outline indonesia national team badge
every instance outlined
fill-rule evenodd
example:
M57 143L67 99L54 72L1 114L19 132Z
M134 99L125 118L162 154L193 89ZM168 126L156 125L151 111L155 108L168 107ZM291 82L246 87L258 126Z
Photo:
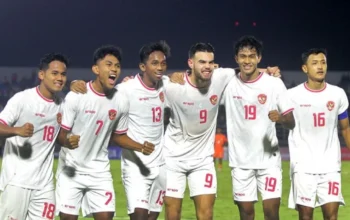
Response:
M218 100L218 99L217 95L212 95L210 98L210 102L214 105L216 105Z
M335 103L332 101L328 101L327 103L327 107L329 111L332 111L334 109Z
M258 96L258 100L260 104L265 104L267 99L267 96L264 94L259 94Z
M57 120L58 124L61 124L62 119L62 115L63 114L59 113L57 115Z
M164 103L164 93L162 92L160 92L159 97L162 103L163 101Z
M110 120L114 120L116 118L117 112L116 110L113 109L109 110L108 114L109 112L109 118Z

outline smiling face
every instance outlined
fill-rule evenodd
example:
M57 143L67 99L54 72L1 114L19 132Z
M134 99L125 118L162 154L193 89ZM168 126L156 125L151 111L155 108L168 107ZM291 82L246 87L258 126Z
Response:
M116 84L116 82L120 74L121 69L121 65L119 59L112 55L107 54L103 59L98 60L96 64L92 67L93 72L97 75L97 78L101 84L104 90L110 90L114 88Z
M318 82L323 82L325 79L327 71L327 60L326 55L322 53L317 53L319 54L310 54L306 62L302 67L302 69L307 75L310 80Z
M237 63L239 66L241 74L243 74L249 76L253 74L257 71L257 67L261 59L261 56L259 56L255 48L249 47L243 47L243 48L239 50L237 56L236 54L235 59Z
M197 79L199 79L203 81L207 81L211 80L214 68L214 53L210 52L196 52L193 57L188 60L188 64L189 66L193 71L196 78Z
M144 75L149 78L150 81L154 83L159 81L161 80L163 75L166 71L167 70L167 66L166 57L164 53L160 51L153 51L149 56L146 62L144 63L140 63L139 67L142 72L146 74Z
M45 89L49 91L49 92L53 94L62 91L62 90L66 83L67 79L66 74L66 70L67 68L65 63L61 62L61 61L56 60L51 62L50 62L47 69L45 70L40 70L38 74L39 79L41 80L41 84L44 85Z

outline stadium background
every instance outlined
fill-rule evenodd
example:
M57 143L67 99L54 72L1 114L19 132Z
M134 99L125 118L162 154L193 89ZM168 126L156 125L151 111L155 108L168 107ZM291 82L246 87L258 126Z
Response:
M138 51L142 44L159 40L166 40L172 48L172 55L168 61L169 69L182 70L186 68L187 51L190 45L198 41L210 42L216 47L216 62L225 67L234 67L232 46L234 41L242 35L251 34L263 41L264 49L261 67L277 65L281 68L284 82L289 88L305 80L305 76L300 70L300 54L305 50L312 47L326 47L329 53L328 59L329 69L327 82L341 86L350 95L350 71L349 62L350 32L346 31L350 24L346 2L324 1L315 3L311 1L284 1L272 0L268 1L248 0L243 1L227 0L170 0L166 1L156 0L143 1L139 0L89 1L66 1L34 0L30 1L2 0L0 4L0 25L1 29L0 48L0 111L10 97L17 92L38 84L36 67L41 56L52 51L65 53L70 57L72 65L68 73L69 80L76 79L88 80L93 78L90 68L94 49L103 44L114 44L123 48L122 77L138 73ZM231 183L229 169L225 162L223 171L218 174L218 197L215 207L215 219L238 219L237 208L232 204L231 191ZM277 126L283 159L284 178L281 216L283 220L296 219L297 212L286 209L289 187L287 131ZM125 197L120 178L120 149L115 146L110 146L111 165L117 196L117 219L127 219ZM346 201L350 202L350 161L350 152L342 147L343 165L342 175L343 193ZM194 206L187 196L183 206L183 219L194 219ZM350 207L342 207L340 212L339 220L350 220ZM225 130L226 123L224 109L221 108L217 124ZM258 202L256 219L263 219L261 204ZM315 220L322 219L319 209L315 216ZM68 92L68 86L64 92Z

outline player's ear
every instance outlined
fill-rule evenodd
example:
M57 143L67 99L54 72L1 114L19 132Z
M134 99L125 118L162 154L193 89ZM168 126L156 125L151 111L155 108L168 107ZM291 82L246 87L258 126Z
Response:
M146 70L145 64L143 63L139 63L139 67L142 72L145 72Z
M305 64L301 66L303 67L301 68L305 74L306 73L308 72L308 69L306 65Z
M96 64L92 66L92 72L97 75L99 75L99 69L97 65Z
M234 57L235 62L238 63L238 56L236 54Z
M260 55L258 55L258 60L257 58L258 62L259 64L262 58L262 56Z
M44 74L46 73L42 70L41 69L38 73L38 78L41 80L45 79L44 78Z
M191 68L189 69L193 69L193 59L188 59L188 66Z

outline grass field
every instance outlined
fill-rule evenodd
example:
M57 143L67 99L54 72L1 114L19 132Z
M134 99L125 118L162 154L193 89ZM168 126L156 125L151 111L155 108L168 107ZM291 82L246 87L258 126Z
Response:
M231 185L230 170L226 162L222 171L217 173L218 179L218 196L215 204L214 213L214 220L234 220L239 218L237 207L233 204L232 199ZM124 191L121 180L120 161L118 160L114 160L110 162L113 176L116 195L116 219L122 220L123 219L129 219L126 210L126 200ZM290 184L289 179L289 162L283 162L283 189L282 202L280 210L280 220L293 220L297 219L297 212L287 208L287 204ZM345 201L350 202L350 162L343 162L342 173L342 191ZM185 220L195 219L194 205L188 194L188 189L183 204L182 219ZM338 220L350 220L350 206L340 207ZM256 220L263 220L262 204L263 203L259 202L256 205ZM314 220L319 220L323 219L320 209L315 209ZM160 219L164 219L164 216L162 212ZM56 169L57 161L55 161L55 171ZM89 218L80 218L84 220Z

